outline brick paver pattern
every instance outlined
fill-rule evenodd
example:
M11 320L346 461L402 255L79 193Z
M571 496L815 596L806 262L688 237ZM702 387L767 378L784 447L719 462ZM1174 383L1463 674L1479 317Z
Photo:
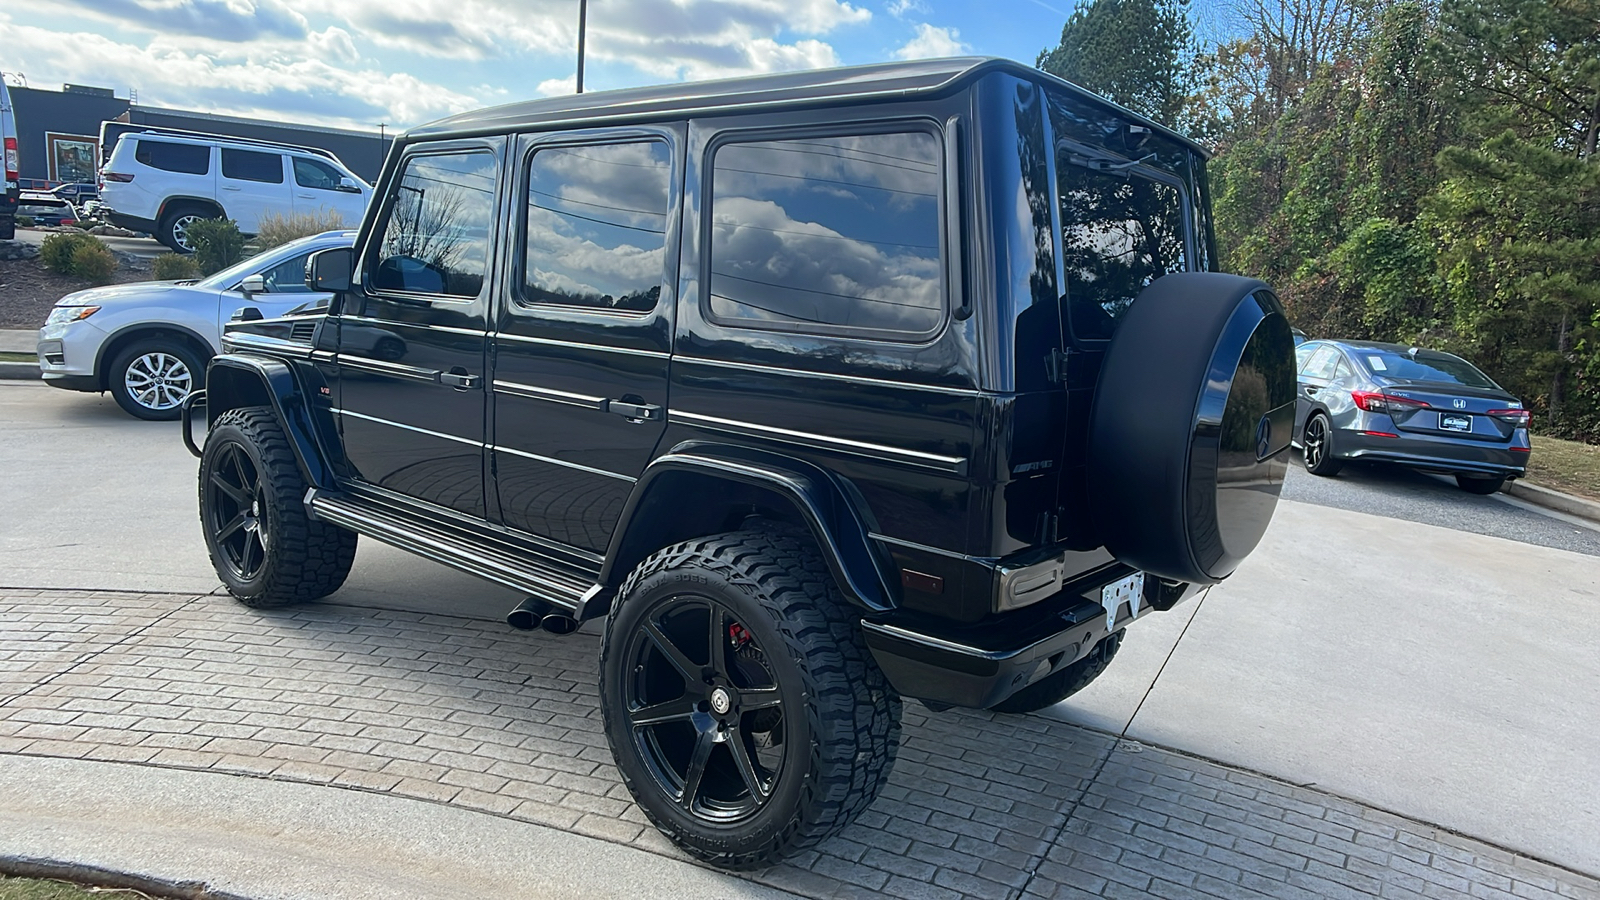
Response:
M0 753L56 756L180 767L333 785L423 799L555 827L668 855L678 854L644 819L619 781L603 736L596 693L597 639L518 633L502 625L446 616L316 605L276 611L250 611L226 597L0 590ZM964 711L932 712L908 702L900 756L881 800L840 836L751 878L813 897L1000 898L1157 897L1274 898L1600 898L1600 881L1329 795L1043 718Z

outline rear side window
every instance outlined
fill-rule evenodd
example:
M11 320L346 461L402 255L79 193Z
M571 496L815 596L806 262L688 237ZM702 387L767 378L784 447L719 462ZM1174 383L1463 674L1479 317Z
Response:
M1300 372L1300 377L1324 380L1331 378L1336 366L1341 359L1337 349L1330 345L1324 345L1316 351Z
M187 174L204 175L209 173L210 147L151 140L142 138L136 141L135 158L138 162L156 169Z
M283 158L280 154L222 148L221 153L221 165L222 175L227 178L265 183L281 184L284 180Z
M1163 275L1190 269L1183 194L1175 185L1133 173L1097 170L1075 163L1065 150L1058 158L1058 176L1062 258L1073 333L1080 339L1110 339L1118 322L1144 287Z
M670 151L660 140L637 142L549 148L537 151L528 164L524 268L521 300L526 304L551 304L643 313L654 308L660 298L669 198Z
M945 313L941 235L941 144L930 132L900 132L723 144L714 151L710 231L709 312L721 324L776 330L905 339L927 337L942 325Z
M397 180L370 282L374 289L474 297L481 291L489 249L494 202L496 159L486 150L412 156L406 160Z
M296 184L302 187L325 190L337 190L344 176L332 166L317 160L298 157L291 157Z

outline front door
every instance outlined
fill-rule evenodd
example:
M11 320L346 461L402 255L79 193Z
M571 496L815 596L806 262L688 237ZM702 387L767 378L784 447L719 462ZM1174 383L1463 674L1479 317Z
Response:
M630 129L525 137L518 147L506 295L497 312L494 345L492 454L502 523L568 545L603 553L633 483L649 460L665 424L679 212L678 188L682 180L682 132L673 129Z
M408 153L390 183L378 224L366 238L355 285L338 317L339 333L337 406L347 460L356 481L481 518L485 516L484 447L486 329L503 138L431 144Z

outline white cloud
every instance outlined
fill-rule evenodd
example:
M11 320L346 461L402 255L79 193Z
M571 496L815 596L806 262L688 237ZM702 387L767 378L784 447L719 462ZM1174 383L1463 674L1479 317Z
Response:
M930 9L920 0L891 0L887 7L887 11L896 18L902 18L909 13L928 14Z
M539 82L535 88L536 93L542 97L548 97L572 94L576 93L576 75L549 79Z
M194 35L222 41L253 41L263 37L304 38L310 31L306 18L280 0L62 0L63 3L101 19L160 33Z
M904 60L958 56L970 52L970 48L959 40L959 31L954 28L943 28L920 22L913 38L894 52L894 56Z

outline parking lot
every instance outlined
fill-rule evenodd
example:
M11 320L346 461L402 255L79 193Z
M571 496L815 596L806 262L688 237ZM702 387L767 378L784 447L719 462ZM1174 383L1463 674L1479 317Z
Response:
M1600 752L1591 733L1600 716L1600 532L1492 497L1473 497L1429 476L1352 466L1332 481L1293 472L1268 539L1238 574L1199 601L1134 625L1118 661L1092 688L1040 716L1019 717L907 707L907 739L886 797L843 836L755 880L809 897L889 892L908 896L1133 894L1243 896L1600 896L1600 823ZM593 635L527 637L496 622L520 597L366 541L347 587L322 604L286 612L252 613L219 596L194 523L194 468L172 426L128 420L108 398L61 393L36 384L0 383L0 460L9 484L0 535L0 752L14 754L2 817L38 815L26 773L64 756L223 773L365 789L361 803L408 797L675 858L625 798L597 727ZM517 883L518 867L500 859L482 874ZM730 879L712 893L744 890ZM8 854L49 847L0 846Z

